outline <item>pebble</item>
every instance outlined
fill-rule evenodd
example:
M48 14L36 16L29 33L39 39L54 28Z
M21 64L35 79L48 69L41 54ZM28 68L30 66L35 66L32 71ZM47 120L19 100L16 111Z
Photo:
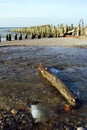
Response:
M4 110L0 110L0 130L7 130L5 129L12 130L17 130L17 126L16 121L11 113Z
M34 121L32 117L31 113L25 110L18 110L18 113L14 116L18 125L17 124L18 128L18 129L22 130L23 129L32 129L33 125L34 125Z
M86 128L80 127L78 127L77 130L86 130Z
M18 111L14 108L11 110L11 113L14 115L16 115Z
M32 117L31 113L25 110L17 110L13 108L11 111L11 112L4 110L0 110L0 130L27 130L27 129L31 130L33 128L34 124L34 119Z
M37 106L35 108L35 112L37 112L38 113L33 113L34 114L36 114L32 116L32 114L30 111L22 109L17 109L13 108L9 111L0 109L0 130L38 130L36 129L40 130L42 130L38 128L41 127L41 128L44 127L47 129L45 130L48 130L47 125L45 127L45 123L42 127L42 123L39 122L38 124L35 119L34 120L33 116L38 116L38 114L39 110ZM49 122L48 125L50 127L49 123L53 123L53 124L52 128L55 128L53 129L48 129L51 130L87 130L86 127L86 123L85 125L82 121L80 124L82 125L78 125L81 127L77 127L75 123L74 122L70 122L70 119L68 118L67 117L64 123L62 120L61 120L57 122L54 123L55 122ZM43 117L42 113L41 114L40 112L41 120L41 122ZM39 107L43 108L41 107L44 105L40 104L42 105L39 104ZM43 112L44 115L44 110L45 110L44 108L42 112ZM39 116L38 118L40 118ZM84 124L84 128L83 126ZM46 113L45 114L46 116Z

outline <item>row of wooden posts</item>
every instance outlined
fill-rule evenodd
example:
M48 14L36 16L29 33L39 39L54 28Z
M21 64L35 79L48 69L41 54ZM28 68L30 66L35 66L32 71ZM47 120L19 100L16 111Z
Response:
M43 34L38 34L38 35L34 33L30 34L32 35L27 34L21 34L23 33L18 34L14 34L14 40L18 40L29 39L27 38L32 39L38 38L36 39L45 38L57 37L57 35L54 36L52 35L45 34L41 35ZM6 41L11 41L13 38L12 34L7 34L6 37ZM0 43L1 41L1 35L0 37Z
M28 39L28 35L26 33L23 38L23 35L21 34L14 34L14 40L22 40L24 38L24 39ZM12 39L12 35L11 34L7 34L6 37L6 41L11 41ZM1 35L0 37L0 43L1 41Z
M23 39L22 34L19 34L19 37L16 33L14 36L14 40L19 40L17 39L22 40ZM12 34L7 34L6 37L6 41L11 41L12 40L11 35ZM26 33L24 38L27 39L27 35Z
M59 37L74 36L78 37L83 36L87 36L87 26L85 27L84 28L83 22L81 19L80 22L77 27L74 27L72 23L69 27L66 23L66 25L61 24L57 26L49 25L35 26L31 27L19 28L15 28L9 31L16 33L26 33L32 37L32 39L35 37L39 38L46 37ZM81 23L82 21L82 25Z
M51 32L38 32L40 33L35 32L23 33L15 33L14 35L14 39L13 38L13 37L12 34L7 34L6 37L6 41L11 41L13 39L13 40L18 40L27 39L33 39L38 38L36 39L45 38L49 38L54 37L55 38L60 37L64 37L68 35L73 36L75 36L77 34L77 36L83 36L85 34L86 36L86 33L84 33L84 29L82 28L83 29L77 28L77 33L76 31L76 30L73 29L68 31L66 30L65 32L62 27L61 29L60 27L60 30L53 33ZM1 41L1 35L0 37L0 43Z

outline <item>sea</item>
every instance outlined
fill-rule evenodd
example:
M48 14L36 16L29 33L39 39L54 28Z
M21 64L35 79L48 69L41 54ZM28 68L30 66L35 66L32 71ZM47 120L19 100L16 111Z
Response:
M14 40L14 32L11 32L12 29L17 28L19 27L0 27L0 30L1 42L6 41L6 34L11 34L12 40Z

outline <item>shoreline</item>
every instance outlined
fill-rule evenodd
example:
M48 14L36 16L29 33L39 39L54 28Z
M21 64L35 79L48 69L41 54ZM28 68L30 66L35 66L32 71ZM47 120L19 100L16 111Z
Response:
M76 47L83 48L87 48L87 39L72 38L42 38L40 39L32 39L22 40L18 40L8 41L0 42L0 47L15 46L54 46L69 47Z

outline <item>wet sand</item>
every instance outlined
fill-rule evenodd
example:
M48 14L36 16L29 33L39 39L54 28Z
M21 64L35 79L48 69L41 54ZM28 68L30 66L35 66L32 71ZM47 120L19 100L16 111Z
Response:
M8 41L2 42L1 41L0 46L67 46L72 47L70 46L77 47L87 47L87 39L83 38L85 39L77 38L43 38L39 39L32 39L34 40L30 39L26 40Z

